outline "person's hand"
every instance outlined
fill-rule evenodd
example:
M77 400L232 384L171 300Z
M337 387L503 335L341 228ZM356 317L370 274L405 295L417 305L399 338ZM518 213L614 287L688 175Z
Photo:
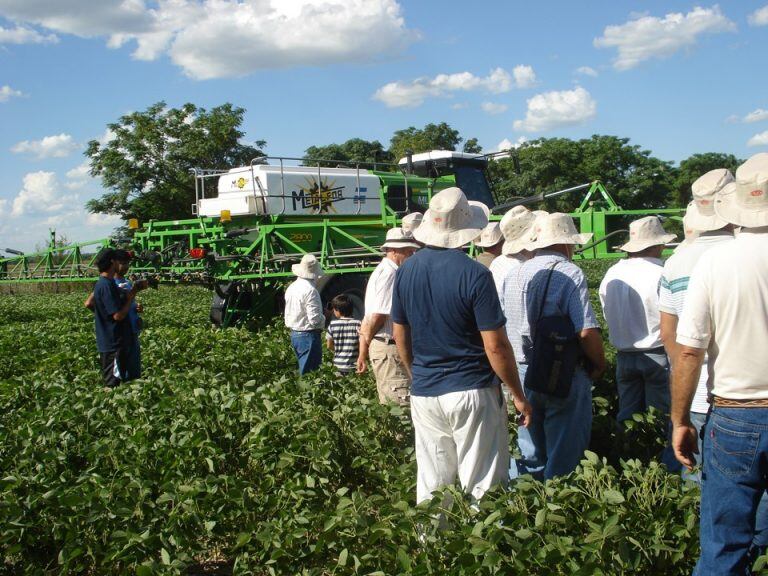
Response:
M698 453L698 446L697 435L695 427L690 423L675 425L673 429L672 438L672 445L676 459L689 470L693 469L696 463L693 455Z
M366 372L367 368L367 365L365 359L361 356L359 356L356 363L356 371L358 374L362 374Z
M532 407L526 398L514 398L513 401L518 417L518 425L526 427L530 424L532 417Z
M137 303L136 306L136 312L140 314L141 313L144 311L143 304L139 303Z

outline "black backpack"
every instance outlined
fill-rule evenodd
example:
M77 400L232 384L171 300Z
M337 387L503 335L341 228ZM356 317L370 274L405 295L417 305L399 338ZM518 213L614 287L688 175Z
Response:
M529 365L525 375L524 385L528 389L560 398L568 398L573 378L580 359L581 349L573 323L568 315L560 314L542 317L551 277L558 262L555 262L549 270L536 322L531 326L533 339Z

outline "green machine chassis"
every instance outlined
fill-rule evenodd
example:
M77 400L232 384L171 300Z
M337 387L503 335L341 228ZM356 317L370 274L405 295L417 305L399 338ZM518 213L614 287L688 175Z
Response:
M395 211L390 204L390 190L405 188L407 211L423 210L434 192L457 184L452 174L437 174L432 178L415 176L401 172L372 171L381 180L381 191L376 199L381 205L381 216L296 216L278 215L233 217L230 222L220 217L201 217L170 221L151 221L133 231L131 240L125 247L134 252L132 274L153 277L162 282L205 285L214 290L211 318L214 323L224 327L250 319L269 318L279 310L283 285L292 277L291 266L308 253L316 254L331 280L323 286L322 295L326 301L342 291L352 294L361 307L366 278L381 259L380 247L388 229L399 224L404 213ZM561 191L520 199L495 208L493 212L500 212L518 204L533 204L567 192L588 190L579 207L571 215L577 220L581 233L594 233L593 243L581 248L576 258L621 258L622 253L611 249L608 240L625 232L628 219L651 214L680 218L682 209L622 210L599 181ZM57 247L53 232L50 247L45 251L0 259L0 285L49 282L93 282L97 276L94 260L100 249L113 245L108 239ZM196 183L204 186L205 179L221 173L195 171ZM500 220L501 214L493 214L492 219Z

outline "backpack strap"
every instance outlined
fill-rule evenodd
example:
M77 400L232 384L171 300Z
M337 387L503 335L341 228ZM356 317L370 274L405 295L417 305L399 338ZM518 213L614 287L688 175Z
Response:
M552 275L556 266L559 264L559 261L555 261L549 268L544 290L540 304L536 324L540 321L543 314L544 307Z

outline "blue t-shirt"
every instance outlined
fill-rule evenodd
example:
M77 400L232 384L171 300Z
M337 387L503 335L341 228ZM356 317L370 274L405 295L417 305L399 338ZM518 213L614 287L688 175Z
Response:
M126 320L118 322L114 320L113 315L123 307L125 300L125 296L112 279L101 276L94 286L94 313L96 337L98 350L103 353L115 351L128 344L130 325Z
M495 375L485 352L480 331L495 330L505 325L505 318L502 312L492 275L488 269L459 250L425 247L403 263L397 271L394 288L391 315L393 322L410 326L413 352L412 383L411 394L415 396L436 396L448 393L489 387L496 383Z
M140 331L139 313L138 315L136 300L131 303L127 317L132 331L134 334L138 334ZM114 279L115 284L122 290L126 292L130 291L132 288L132 283L125 278L118 279L116 276Z

